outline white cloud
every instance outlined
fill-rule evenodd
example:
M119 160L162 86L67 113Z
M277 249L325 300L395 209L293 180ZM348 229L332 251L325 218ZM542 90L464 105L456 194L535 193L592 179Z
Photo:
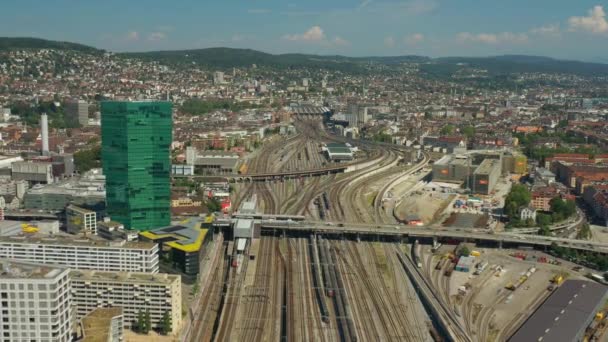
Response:
M162 32L153 32L148 35L148 41L158 41L166 39L167 37L166 33Z
M250 14L267 14L273 12L269 9L250 9L246 11Z
M336 46L350 46L351 44L349 41L338 36L336 36L333 41L333 44Z
M128 31L125 36L125 40L130 41L134 41L139 40L139 33L136 31Z
M561 32L560 27L558 24L551 24L547 25L531 29L530 33L538 35L554 36L558 36Z
M588 16L574 16L569 18L568 22L570 31L584 31L596 34L603 34L608 33L608 23L606 20L606 15L602 6L601 5L597 5L588 11Z
M461 43L470 43L495 44L507 43L508 44L520 44L528 42L528 36L524 33L520 33L504 32L496 34L490 33L482 33L474 34L467 32L462 32L456 35L456 40Z
M283 36L283 39L290 41L318 42L323 42L326 38L325 34L323 30L320 26L313 26L305 32L301 34L287 34Z
M396 44L395 41L395 39L391 36L389 36L384 39L384 44L385 46L390 48L394 48Z
M419 33L416 33L406 36L404 40L406 44L411 45L415 45L424 41L425 37L423 34Z

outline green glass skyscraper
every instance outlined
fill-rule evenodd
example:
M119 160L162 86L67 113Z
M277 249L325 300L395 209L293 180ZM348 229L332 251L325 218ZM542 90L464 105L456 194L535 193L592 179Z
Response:
M170 102L155 102L151 101L123 102L106 101L101 103L102 159L103 169L106 179L106 211L112 220L122 223L127 228L145 231L170 225L170 147L172 140L172 106Z

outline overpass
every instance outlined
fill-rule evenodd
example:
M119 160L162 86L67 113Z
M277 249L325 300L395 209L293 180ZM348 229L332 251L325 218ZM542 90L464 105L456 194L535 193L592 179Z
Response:
M462 227L435 227L425 226L421 227L397 225L384 225L355 223L339 224L324 222L307 221L299 222L269 220L261 222L262 231L279 231L297 234L308 233L343 236L349 236L359 239L377 239L381 237L387 239L418 239L423 241L448 242L454 240L464 242L474 242L496 247L529 247L545 249L554 243L558 246L596 253L608 254L608 245L603 243L545 236L536 236L511 233L496 233L482 229L474 229Z

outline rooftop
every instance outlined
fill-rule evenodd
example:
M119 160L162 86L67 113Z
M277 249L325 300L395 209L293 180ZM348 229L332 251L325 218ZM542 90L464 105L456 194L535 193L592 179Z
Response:
M83 338L82 342L104 342L108 341L111 328L112 318L123 315L123 311L121 307L106 307L102 308L98 308L89 313L87 316L83 317L81 323L83 331Z
M494 168L496 167L499 162L499 160L495 159L484 159L484 160L475 171L475 174L487 174L491 173Z
M104 248L125 248L149 250L157 245L153 243L136 242L99 240L65 234L44 235L40 234L20 234L15 236L5 237L0 237L0 243L22 243L46 245L57 245L82 246Z
M594 282L583 280L568 280L559 287L532 315L509 340L513 342L526 341L574 341L579 333L588 322L589 317L595 314L597 307L604 304L608 289L606 286Z
M178 225L174 225L150 231L141 232L140 235L148 239L155 241L155 240L171 238L175 240L166 243L167 246L186 252L194 252L199 251L208 232L208 229L203 229L202 226L203 220L196 218L191 218L180 222ZM204 221L207 222L207 217Z
M24 278L31 279L49 279L57 277L63 270L62 268L58 268L25 263L18 263L5 259L0 259L0 279L20 279Z
M113 281L125 283L142 284L142 283L158 285L164 284L165 285L170 285L177 279L181 279L180 275L169 274L165 273L126 272L105 272L93 270L71 270L70 273L71 280L112 282Z

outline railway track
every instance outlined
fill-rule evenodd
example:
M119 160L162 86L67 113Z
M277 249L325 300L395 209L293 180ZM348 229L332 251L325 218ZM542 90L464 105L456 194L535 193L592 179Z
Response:
M471 338L465 331L450 309L437 294L427 280L420 271L409 256L405 255L396 245L395 250L402 264L417 285L423 295L426 296L427 300L432 303L432 308L441 318L451 339L455 341L472 342Z
M230 336L232 332L234 322L236 321L237 311L240 301L241 292L243 288L243 284L248 262L246 258L244 258L240 270L237 268L230 268L228 280L225 285L226 287L224 295L223 305L221 305L221 314L219 318L219 327L214 335L213 340L217 342L222 341L231 341Z

